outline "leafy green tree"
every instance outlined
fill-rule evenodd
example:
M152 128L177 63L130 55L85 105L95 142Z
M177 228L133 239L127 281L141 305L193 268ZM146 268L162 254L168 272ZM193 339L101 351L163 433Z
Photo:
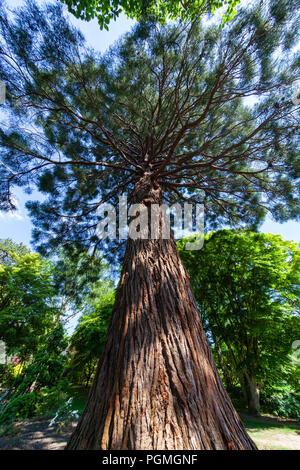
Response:
M0 78L7 84L7 100L3 109L15 124L9 129L6 121L1 125L0 142L2 148L1 209L9 209L13 206L12 185L36 185L45 195L45 201L28 204L36 226L35 239L41 253L68 246L92 252L99 249L116 262L115 241L102 243L95 232L99 219L95 211L104 202L117 203L120 193L128 190L130 203L141 203L149 216L151 203L191 202L204 203L207 225L211 229L227 223L258 224L268 208L279 221L300 215L296 189L298 146L297 105L292 95L292 85L296 79L299 60L293 51L299 34L297 1L271 0L257 3L242 11L222 30L213 25L204 26L197 22L160 27L154 21L140 24L107 53L100 57L84 47L83 36L68 24L58 3L41 9L31 2L12 16L1 10ZM160 235L158 239L128 239L121 276L107 338L86 408L68 445L69 449L143 448L252 449L256 446L247 435L223 387L201 325L195 299L173 238L166 240ZM246 106L245 98L256 98L255 106Z
M223 16L223 21L226 22L233 18L236 13L236 7L240 2L240 0L188 0L184 1L178 0L162 0L158 2L154 0L136 0L128 2L127 0L61 0L63 3L67 4L69 11L77 17L88 21L96 16L101 29L108 29L108 25L112 19L116 19L122 11L130 18L140 20L144 20L149 16L155 18L161 23L165 23L168 18L174 20L178 19L185 20L196 20L206 13L213 13L217 9L226 6L226 11Z
M59 320L67 322L82 309L84 303L93 286L105 268L102 258L97 254L91 255L74 250L68 254L62 249L57 252L56 256L51 262L44 259L37 254L32 253L22 244L17 244L9 240L0 240L0 297L1 301L0 308L0 334L3 340L7 341L7 347L12 354L21 353L25 357L36 351L37 344L41 345L49 331Z
M0 264L9 264L13 263L10 252L13 252L19 256L24 256L24 255L29 253L31 251L22 243L19 244L14 242L10 239L0 239Z
M9 252L10 264L0 264L0 338L6 343L7 353L8 355L16 354L23 359L35 353L37 349L45 340L49 332L53 327L57 318L58 312L54 300L54 296L51 267L37 253L28 253L23 256L19 256L13 252Z
M53 387L59 380L64 369L66 359L63 353L64 353L68 345L68 340L62 324L58 323L49 335L49 336L43 345L39 348L30 364L25 368L20 377L18 377L16 385L17 389L17 393L28 393L32 388L37 389L44 387Z
M30 364L24 369L13 385L13 392L9 400L7 405L0 414L0 423L6 423L15 420L20 417L30 417L37 413L39 409L48 398L49 390L51 399L50 403L53 406L57 400L59 390L62 385L62 374L65 367L66 357L64 354L68 344L68 340L62 324L58 323L50 333L48 338L43 345L39 348Z
M220 366L227 372L226 364L228 360L238 379L247 400L248 409L251 414L260 414L260 392L262 388L278 385L287 378L294 367L291 360L292 342L300 336L299 307L299 274L300 250L296 243L285 241L278 235L241 231L221 230L207 235L202 251L185 251L186 240L179 242L180 254L189 274L204 326L210 332L215 348L220 350L222 357Z
M80 319L77 327L71 338L71 347L74 351L74 355L70 366L73 378L76 373L80 378L84 375L85 386L88 387L95 370L95 368L103 350L113 307L115 294L115 290L110 281L102 281L97 284L92 291L86 303L85 312Z
M90 296L95 284L99 279L107 270L107 265L104 261L102 256L97 253L90 254L76 250L76 246L74 249L68 251L61 249L57 251L53 264L52 276L53 280L53 286L57 299L57 305L60 311L60 318L67 322L81 311L86 308L85 305Z

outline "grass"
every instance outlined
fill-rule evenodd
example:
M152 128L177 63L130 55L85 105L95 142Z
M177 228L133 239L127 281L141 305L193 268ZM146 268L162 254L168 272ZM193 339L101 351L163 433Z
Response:
M245 420L244 422L245 426L249 432L261 432L265 430L280 430L280 432L285 433L294 433L295 431L295 426L282 425L282 424L263 423L259 422L259 423ZM296 431L299 432L300 434L300 431Z
M247 431L260 450L300 450L300 423L286 420L282 421L275 417L264 415L257 417L253 417L242 413L242 418ZM80 388L73 388L73 399L72 408L81 414L87 402L88 390Z
M295 422L280 422L275 417L263 416L257 418L248 416L247 417L243 416L243 422L249 434L260 450L300 450L300 425Z
M247 431L260 450L300 450L300 423L286 420L287 421L281 421L275 417L264 415L257 417L253 417L242 413L242 418ZM74 387L72 393L73 398L72 407L74 410L78 410L81 415L87 402L88 390Z

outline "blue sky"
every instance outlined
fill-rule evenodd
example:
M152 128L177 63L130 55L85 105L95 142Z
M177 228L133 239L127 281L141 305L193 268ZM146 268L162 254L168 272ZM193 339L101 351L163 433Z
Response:
M15 193L18 206L18 211L14 213L0 213L0 238L10 238L14 241L18 242L22 242L29 246L30 244L32 225L27 213L25 206L26 199L37 199L37 193L30 196L24 194L21 189L17 189ZM89 23L76 19L70 14L70 21L83 32L88 44L97 50L103 52L118 39L118 37L130 29L135 21L129 20L124 16L121 16L117 21L111 23L109 31L100 31L97 21L94 20ZM300 224L293 221L281 224L274 222L269 215L260 230L267 233L273 233L282 235L285 239L294 240L300 243ZM10 7L20 6L23 2L22 0L9 0L8 3ZM39 3L45 3L43 0Z

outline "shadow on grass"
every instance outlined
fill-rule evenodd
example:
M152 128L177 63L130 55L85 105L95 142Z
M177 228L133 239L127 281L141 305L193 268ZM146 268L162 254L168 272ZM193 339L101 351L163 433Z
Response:
M241 414L241 417L246 428L250 431L254 432L258 432L268 430L277 430L284 433L288 433L292 432L295 434L300 435L300 423L295 420L294 421L290 420L282 420L278 418L269 416L256 416L258 417L247 415Z

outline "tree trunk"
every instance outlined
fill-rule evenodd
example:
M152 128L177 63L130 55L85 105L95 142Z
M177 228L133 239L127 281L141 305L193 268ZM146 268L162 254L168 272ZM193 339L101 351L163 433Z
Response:
M250 376L247 372L244 372L244 379L245 387L244 387L247 400L248 413L251 415L260 415L260 391L257 385L256 380L255 378Z
M106 343L95 376L86 407L66 449L89 449L108 450L133 449L137 450L224 449L257 449L249 437L224 388L217 371L208 342L204 333L187 273L180 259L175 241L171 240L128 240L121 277ZM161 201L161 189L147 178L136 184L133 202L156 203Z

